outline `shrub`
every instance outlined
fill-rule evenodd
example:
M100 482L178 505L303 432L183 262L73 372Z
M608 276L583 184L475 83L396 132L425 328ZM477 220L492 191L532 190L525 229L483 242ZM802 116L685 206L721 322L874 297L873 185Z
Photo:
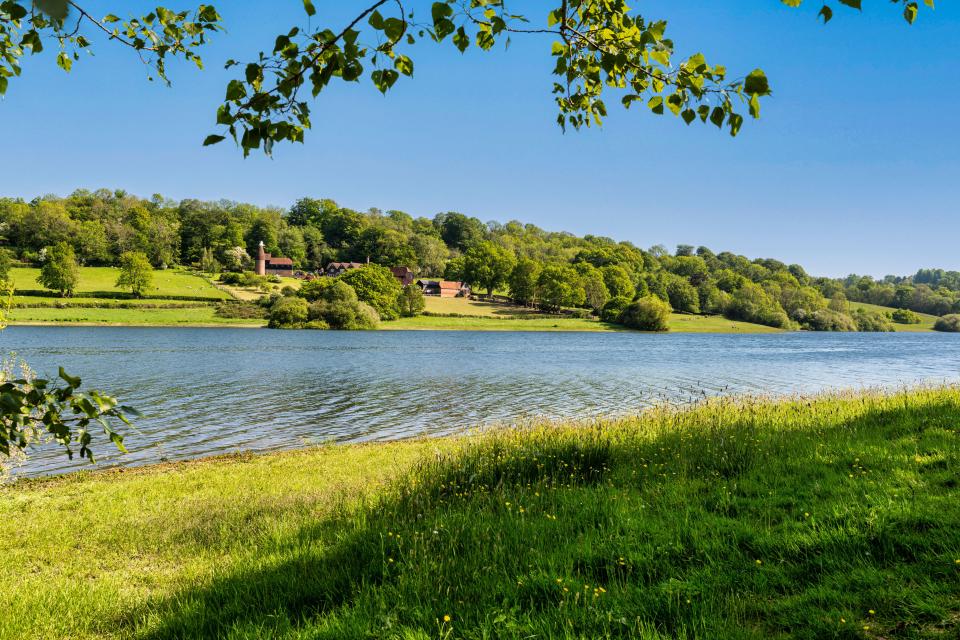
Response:
M630 328L646 331L668 331L668 319L672 310L669 304L655 296L647 296L629 304L623 311L619 319L620 323Z
M316 279L309 281L303 283L298 291L298 295L311 302L321 299L324 291L336 281L334 279L326 277L321 277Z
M289 285L285 285L280 292L282 296L293 296L297 295L297 289L294 287Z
M923 321L918 314L911 310L907 309L898 309L892 312L892 320L897 323L902 324L919 324Z
M253 272L244 272L240 273L234 272L225 272L220 275L219 281L224 284L233 286L248 287L258 287L267 283L267 277L257 275Z
M891 332L896 331L890 318L883 314L862 309L858 309L853 316L858 330L862 332Z
M372 306L377 312L380 318L387 320L396 320L399 316L398 297L402 287L397 279L387 267L374 264L368 264L363 267L351 270L340 277L341 281L347 283L354 289L359 300Z
M377 313L371 306L359 301L357 294L351 286L344 282L338 280L325 287L321 298L309 306L308 316L310 321L309 326L315 323L326 328L342 330L366 330L375 329L379 321Z
M960 315L956 314L950 314L942 317L937 320L934 326L934 330L942 332L960 332Z
M625 308L630 305L631 301L628 297L622 296L617 296L608 301L601 310L600 317L603 322L611 323L615 323L619 322L620 317Z
M778 302L770 297L760 286L750 282L746 282L733 293L724 313L726 318L783 328L789 328L793 326L788 316Z
M324 300L320 300L310 305L309 310L309 318L311 322L321 322L331 329L344 330L371 330L376 328L379 320L377 313L371 306L357 300L350 302L331 302Z
M272 328L300 328L308 319L308 304L304 299L297 297L281 297L271 306L268 326Z
M853 332L858 331L858 324L852 317L846 314L829 309L819 309L808 313L798 313L797 318L803 328L812 331Z
M222 318L243 319L261 319L266 318L268 314L266 309L258 303L250 302L225 302L217 305L215 309L215 315Z

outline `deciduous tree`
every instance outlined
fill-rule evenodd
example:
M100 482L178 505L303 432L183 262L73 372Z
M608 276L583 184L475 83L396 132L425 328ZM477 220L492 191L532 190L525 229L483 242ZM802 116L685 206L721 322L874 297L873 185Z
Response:
M153 279L153 269L146 255L140 252L127 252L120 257L120 272L116 283L117 287L129 289L135 297L141 298L146 290L150 287Z
M79 270L74 251L72 246L66 242L61 242L49 248L37 282L47 288L59 292L62 297L72 296L79 278Z

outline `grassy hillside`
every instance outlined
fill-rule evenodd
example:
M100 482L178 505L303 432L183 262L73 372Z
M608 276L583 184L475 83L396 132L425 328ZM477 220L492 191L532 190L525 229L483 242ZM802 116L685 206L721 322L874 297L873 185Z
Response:
M909 325L905 324L894 323L895 330L898 332L923 332L934 331L933 327L938 317L932 315L919 313L917 314L921 319L922 323ZM885 314L895 312L895 308L880 306L867 303L851 302L850 304L851 310L861 309Z
M465 438L325 448L257 457L248 456L18 483L0 491L0 607L0 638L628 638L956 638L960 630L960 390L953 388L882 397L849 395L790 402L720 401L678 413L666 410L615 422L543 425Z
M264 322L247 320L222 318L216 315L214 306L209 305L201 307L181 308L140 309L88 308L19 308L10 310L7 315L10 324L50 324L164 326L193 325L228 325L263 326Z
M184 297L216 300L229 299L229 295L213 286L204 279L182 270L171 269L153 271L153 285L144 295L155 298L173 298ZM98 298L104 296L96 294L118 294L129 293L115 286L120 269L112 267L81 267L79 273L79 282L75 293L76 297ZM41 270L33 268L15 268L10 271L16 291L43 291L43 287L36 282Z

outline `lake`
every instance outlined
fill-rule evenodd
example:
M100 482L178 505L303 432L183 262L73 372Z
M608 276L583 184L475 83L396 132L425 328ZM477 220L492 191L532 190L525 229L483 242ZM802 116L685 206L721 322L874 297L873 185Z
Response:
M100 439L96 447L100 466L180 459L236 451L267 451L323 443L397 439L417 435L451 433L482 425L513 423L535 417L576 418L631 414L658 402L684 403L721 394L791 394L824 390L960 380L960 336L947 334L854 334L798 333L745 335L604 333L353 332L175 328L12 327L0 332L0 351L16 351L41 377L55 377L58 365L83 378L83 388L99 388L138 408L144 414L125 435L130 453L120 456ZM32 475L77 470L90 464L70 461L52 446L38 450L18 473Z

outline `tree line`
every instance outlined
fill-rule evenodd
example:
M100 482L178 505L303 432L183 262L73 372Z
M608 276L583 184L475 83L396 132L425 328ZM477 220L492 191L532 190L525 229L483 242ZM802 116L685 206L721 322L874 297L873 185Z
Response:
M884 330L894 321L915 321L902 313L896 317L851 310L850 302L863 302L940 316L960 312L960 272L925 268L910 276L825 278L810 276L802 266L767 258L752 259L729 252L714 253L710 248L681 245L672 251L659 245L644 249L633 244L604 237L549 231L519 221L487 222L456 212L444 212L427 219L396 210L355 211L328 199L302 198L286 209L229 201L171 200L155 194L147 200L122 191L78 190L66 197L44 196L31 200L0 198L0 238L9 259L41 267L68 250L80 265L124 265L131 276L142 274L144 262L157 269L181 265L213 273L250 271L261 240L269 253L292 258L296 270L319 272L331 261L371 262L385 267L409 266L420 276L462 281L488 296L500 295L551 314L581 309L616 323L630 304L648 296L668 303L674 312L712 314L779 327L818 330Z

